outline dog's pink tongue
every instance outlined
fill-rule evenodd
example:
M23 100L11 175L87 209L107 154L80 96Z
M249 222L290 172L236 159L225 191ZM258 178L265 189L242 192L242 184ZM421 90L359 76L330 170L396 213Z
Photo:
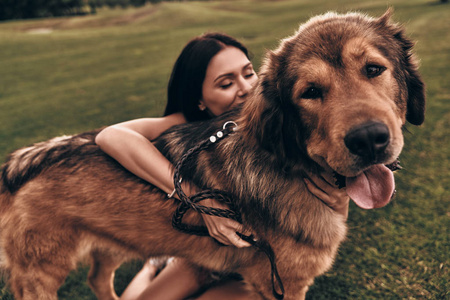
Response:
M352 177L346 178L346 191L350 198L360 207L364 209L371 209L385 206L391 199L395 188L394 176L392 171L385 166L380 164L372 167L356 177Z

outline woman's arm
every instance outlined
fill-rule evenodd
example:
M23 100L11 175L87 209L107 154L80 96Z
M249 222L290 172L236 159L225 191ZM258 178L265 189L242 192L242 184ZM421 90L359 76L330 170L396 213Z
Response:
M173 182L172 165L158 150L151 142L167 129L175 125L181 124L186 122L182 114L174 114L161 118L152 118L138 119L110 126L102 130L97 136L95 141L100 148L106 153L115 159L128 170L139 177L155 185L169 194L174 188Z
M173 166L158 150L150 141L155 139L163 132L173 126L187 122L182 114L178 113L161 118L150 118L138 119L110 126L101 131L97 136L95 141L103 151L115 159L128 170L137 176L153 184L168 194L174 190L173 179ZM232 220L208 215L202 215L211 236L225 245L234 245L238 247L246 247L250 245L238 237L235 232L241 232L241 224ZM313 182L307 182L308 189L317 197L342 214L346 219L348 211L348 197L344 190L339 190L322 178L311 178ZM219 208L228 208L215 200L206 200L202 203L207 206ZM183 187L188 195L197 192L196 188L183 182Z
M174 188L173 179L173 166L158 150L150 141L155 139L164 131L175 125L185 123L186 121L182 114L174 114L161 118L147 118L134 120L110 126L102 130L97 136L95 141L103 151L115 159L125 168L137 176L156 186L168 194L172 192ZM251 245L241 239L236 235L236 231L241 232L241 224L233 220L207 215L202 215L211 236L220 242L226 245L234 245L237 247L246 247ZM183 188L188 196L198 191L196 187L184 182ZM228 208L215 200L205 200L203 204L209 206L219 208Z

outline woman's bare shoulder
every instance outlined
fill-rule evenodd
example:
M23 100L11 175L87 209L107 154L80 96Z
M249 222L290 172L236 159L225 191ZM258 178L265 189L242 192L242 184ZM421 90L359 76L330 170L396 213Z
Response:
M160 134L173 126L181 124L186 123L186 120L182 113L175 113L170 115L162 117L154 118L144 118L136 119L117 124L112 126L126 128L134 131L144 136L150 140L157 138Z

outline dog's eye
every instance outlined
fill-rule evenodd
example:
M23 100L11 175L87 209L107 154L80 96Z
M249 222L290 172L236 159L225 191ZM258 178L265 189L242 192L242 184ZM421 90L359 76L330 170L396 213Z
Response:
M382 74L386 69L386 68L381 66L375 65L367 65L365 68L365 72L368 78L373 78L378 76Z
M321 89L314 87L309 87L301 96L301 98L306 99L315 99L320 98L322 97L322 93Z

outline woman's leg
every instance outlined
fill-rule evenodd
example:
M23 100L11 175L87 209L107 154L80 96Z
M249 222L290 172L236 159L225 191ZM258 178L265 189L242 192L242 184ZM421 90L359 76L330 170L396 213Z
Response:
M122 294L120 298L122 300L130 300L137 299L152 281L157 271L158 267L152 264L151 261L147 261L142 268L133 279L127 287Z
M133 280L120 298L122 300L129 300L133 299L140 300L152 300L156 299L173 300L179 300L184 299L193 294L201 287L198 278L198 270L182 259L177 258L170 263L155 277L150 270L152 266L143 268Z

